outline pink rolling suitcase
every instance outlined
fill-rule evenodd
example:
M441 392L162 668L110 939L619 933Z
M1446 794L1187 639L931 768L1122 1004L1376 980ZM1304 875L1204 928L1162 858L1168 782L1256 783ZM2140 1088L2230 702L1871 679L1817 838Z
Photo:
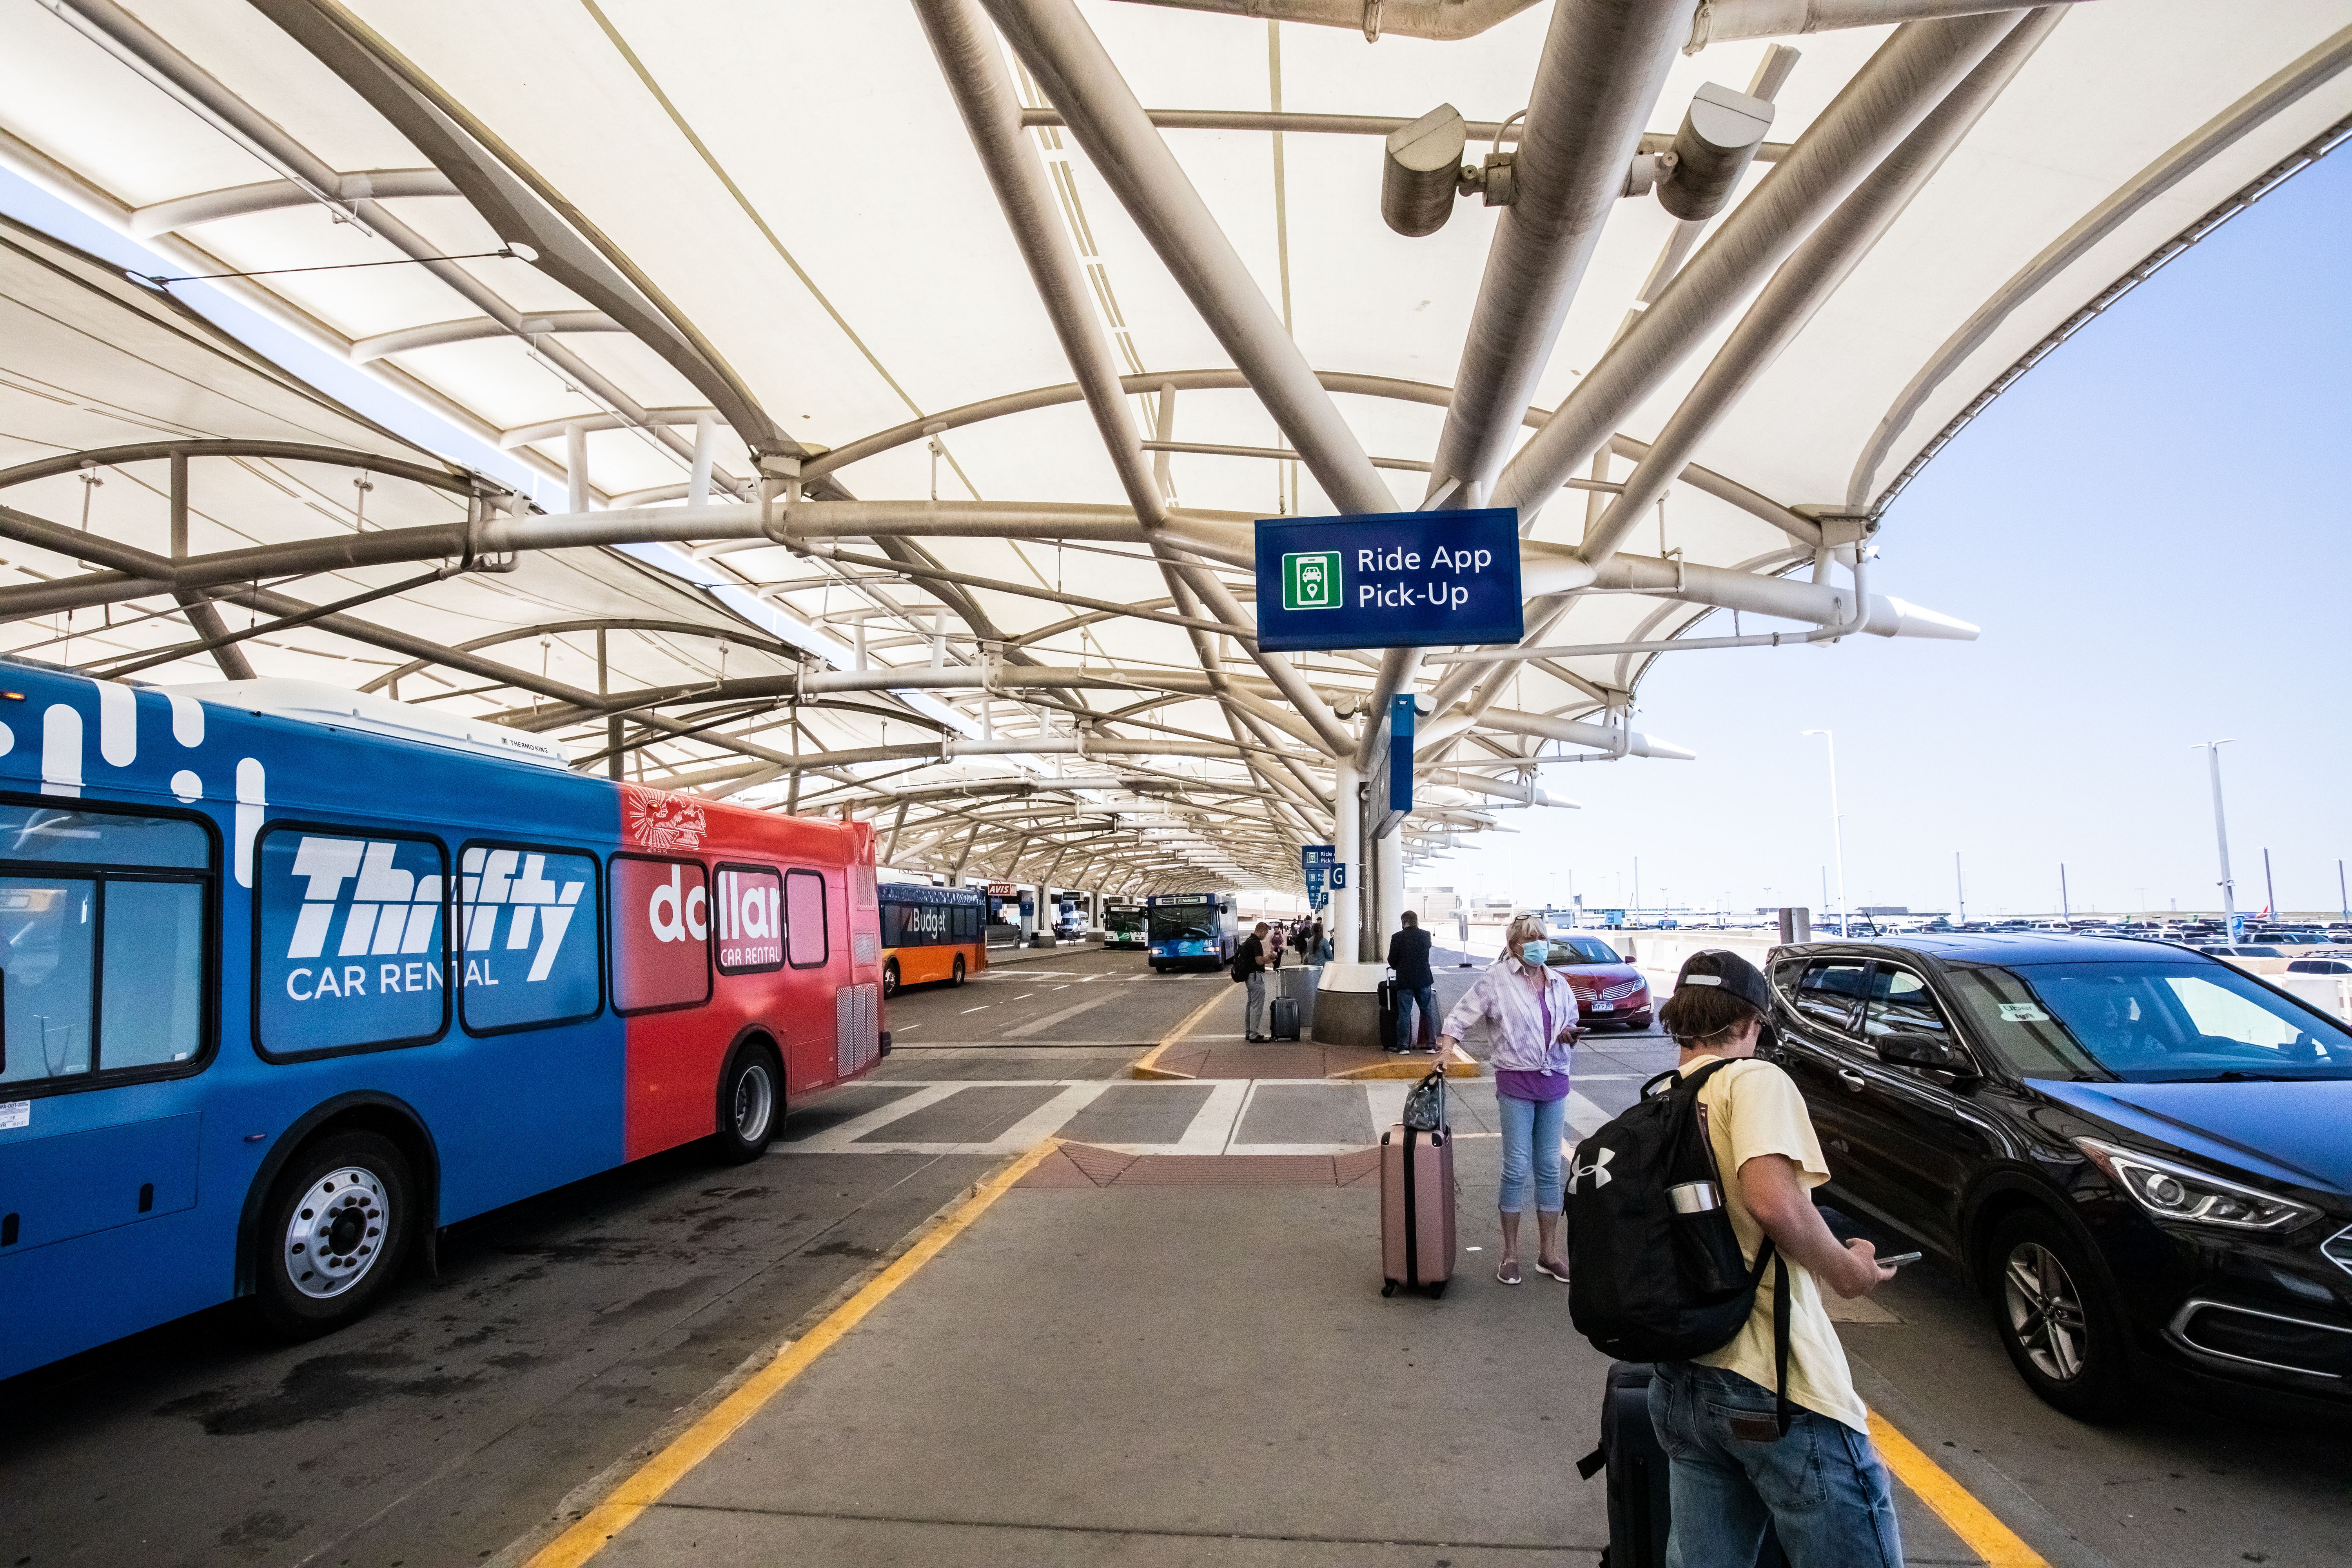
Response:
M1433 1299L1441 1295L1454 1270L1456 1254L1454 1150L1449 1130L1422 1131L1398 1123L1381 1136L1381 1224L1384 1282L1382 1296L1393 1295L1400 1287L1420 1289Z

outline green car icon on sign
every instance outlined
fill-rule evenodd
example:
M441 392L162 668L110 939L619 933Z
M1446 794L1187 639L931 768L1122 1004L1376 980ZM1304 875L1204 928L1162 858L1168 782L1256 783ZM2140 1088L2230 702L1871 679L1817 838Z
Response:
M1291 611L1328 609L1341 607L1340 552L1326 552L1292 553L1284 555L1284 609Z

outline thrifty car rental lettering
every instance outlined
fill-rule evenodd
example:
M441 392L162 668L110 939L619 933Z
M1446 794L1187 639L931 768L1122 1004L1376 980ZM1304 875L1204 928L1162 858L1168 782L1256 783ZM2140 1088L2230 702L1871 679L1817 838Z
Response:
M1413 573L1423 571L1421 553L1401 548L1357 550L1357 605L1364 608L1403 608L1424 605L1438 609L1460 609L1470 602L1469 587L1447 577L1477 574L1492 563L1492 552L1483 549L1453 551L1442 546L1430 552L1428 570L1447 576L1428 578L1419 584L1408 583L1383 584L1364 581L1362 575L1376 573Z
M307 884L285 954L289 961L321 959L340 910L343 915L334 956L346 959L397 956L401 961L368 963L325 963L290 968L283 978L287 996L295 1002L367 994L372 982L379 994L439 990L443 981L434 929L442 908L441 879L395 868L395 842L304 836L294 858L291 874ZM476 847L465 852L461 879L467 985L497 985L493 957L499 948L530 952L525 983L547 979L569 930L585 882L553 882L544 878L545 855ZM501 913L506 915L503 944L499 942Z

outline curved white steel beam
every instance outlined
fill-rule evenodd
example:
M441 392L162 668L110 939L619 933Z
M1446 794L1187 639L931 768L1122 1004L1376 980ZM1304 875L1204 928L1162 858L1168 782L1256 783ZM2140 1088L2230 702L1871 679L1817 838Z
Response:
M1536 4L1536 0L1133 0L1137 3L1360 31L1371 41L1389 34L1422 39L1457 41L1475 37Z
M1474 307L1428 485L1433 496L1450 479L1484 490L1503 465L1520 415L1528 405L1609 214L1622 195L1628 164L1688 25L1696 0L1558 0L1538 60L1512 175L1516 198L1500 215Z
M562 438L572 429L592 432L635 426L691 427L704 418L716 417L717 410L707 407L644 408L637 418L613 413L593 413L550 420L501 432L498 440L501 449L509 449L541 441Z
M1519 508L1524 525L1534 518L1615 427L1782 261L1811 229L1966 75L2015 23L2011 14L1906 25L1882 45L1754 191L1725 215L1717 230L1502 470L1493 504ZM1585 541L1590 559L1603 560L1620 538L1595 534Z
M128 226L132 237L143 239L235 216L312 205L320 199L308 185L292 180L276 180L197 193L131 209ZM456 186L438 170L429 168L369 171L334 175L329 193L347 203L362 200L458 195Z
M1695 451L1862 261L2057 25L2064 14L2053 5L2024 16L1804 240L1779 268L1658 434L1651 449L1589 530L1588 552L1623 537L1677 479Z
M490 317L466 318L400 329L352 342L348 356L353 364L364 364L391 354L451 343L491 339L511 335L533 336L547 332L622 332L628 330L600 310L570 310L522 316L513 326Z
M1045 91L1070 120L1070 131L1171 273L1328 495L1344 510L1366 513L1393 510L1393 497L1186 174L1072 0L985 0L990 13Z
M2069 228L1972 313L1906 385L1859 456L1846 494L1846 505L1858 510L1871 503L1873 483L1893 444L1935 391L2019 309L2118 227L2216 156L2352 65L2352 26L2347 26L2302 56L2174 146Z

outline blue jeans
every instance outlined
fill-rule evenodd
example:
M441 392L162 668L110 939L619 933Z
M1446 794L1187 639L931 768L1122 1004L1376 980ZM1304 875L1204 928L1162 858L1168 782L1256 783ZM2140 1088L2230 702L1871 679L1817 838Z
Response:
M1497 1093L1496 1100L1502 1126L1502 1162L1498 1209L1505 1214L1522 1214L1526 1206L1531 1165L1539 1213L1560 1213L1563 1205L1562 1136L1566 1099L1535 1101Z
M1408 1050L1415 1047L1416 1009L1430 1020L1433 1031L1439 1019L1434 1002L1433 985L1412 989L1400 986L1397 991L1397 1047Z
M1668 1568L1708 1568L1755 1562L1769 1516L1792 1568L1903 1568L1903 1550L1887 1474L1868 1438L1837 1420L1798 1407L1786 1436L1773 1437L1774 1394L1738 1373L1694 1363L1657 1363L1649 1395L1652 1423L1669 1459L1673 1524L1665 1561Z

